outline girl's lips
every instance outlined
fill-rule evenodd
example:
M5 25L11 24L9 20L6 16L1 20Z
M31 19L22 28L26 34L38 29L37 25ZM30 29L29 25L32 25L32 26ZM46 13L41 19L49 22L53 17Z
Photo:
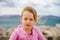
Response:
M29 26L31 25L27 25L25 26Z

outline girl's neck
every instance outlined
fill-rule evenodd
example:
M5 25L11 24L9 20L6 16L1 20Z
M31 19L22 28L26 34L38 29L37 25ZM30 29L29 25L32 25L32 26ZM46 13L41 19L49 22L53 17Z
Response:
M27 28L25 27L23 28L26 33L28 34L32 34L32 26L31 28Z

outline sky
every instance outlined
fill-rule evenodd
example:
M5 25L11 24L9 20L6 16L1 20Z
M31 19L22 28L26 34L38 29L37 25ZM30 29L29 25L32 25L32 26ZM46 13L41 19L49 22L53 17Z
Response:
M36 10L38 15L49 15L60 16L60 0L0 0L0 16L5 15L20 15L22 11L25 6L33 6Z

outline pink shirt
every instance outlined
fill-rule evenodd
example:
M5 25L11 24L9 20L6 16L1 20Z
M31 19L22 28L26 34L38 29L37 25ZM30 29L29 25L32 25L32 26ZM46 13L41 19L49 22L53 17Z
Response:
M39 32L37 28L33 26L33 28L32 35L27 34L23 29L23 28L24 27L20 26L14 31L13 31L12 35L11 35L9 40L47 40L45 38L40 31Z

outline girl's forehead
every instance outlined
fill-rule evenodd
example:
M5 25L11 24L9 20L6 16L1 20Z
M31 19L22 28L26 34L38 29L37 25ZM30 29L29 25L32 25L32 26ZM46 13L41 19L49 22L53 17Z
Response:
M33 17L33 14L32 13L28 11L24 11L23 14L24 17Z

